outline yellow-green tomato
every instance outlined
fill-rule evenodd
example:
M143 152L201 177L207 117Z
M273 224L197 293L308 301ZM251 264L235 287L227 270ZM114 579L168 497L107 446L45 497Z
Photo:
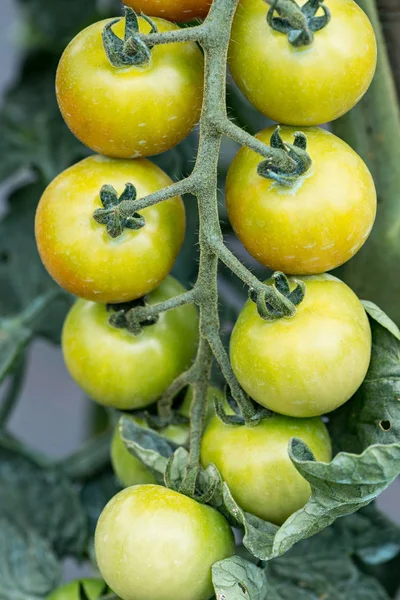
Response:
M70 43L61 58L57 72L56 89L59 106L64 119L71 130L84 144L98 153L119 158L129 158L154 155L170 149L186 137L199 119L202 101L204 60L200 49L192 42L159 45L152 48L150 62L144 66L113 67L107 58L102 41L102 33L109 20L104 20L91 25L78 34ZM177 26L163 19L153 18L159 32L175 30ZM125 17L111 28L123 40L125 30ZM140 16L139 23L140 33L150 33L150 24Z
M196 353L198 337L198 316L196 308L192 305L183 306L160 314L158 321L154 325L144 326L141 334L136 336L124 329L117 329L110 325L108 321L110 314L105 305L82 300L78 300L71 309L66 319L62 334L62 346L65 363L72 377L85 392L94 400L103 405L126 410L144 407L156 401L179 374L189 367ZM168 277L160 286L146 297L149 305L162 302L183 292L184 288L172 277Z
M234 498L242 509L267 521L280 525L292 514L303 507L309 498L311 492L310 485L295 468L288 454L288 446L291 438L296 437L304 441L313 452L317 460L327 462L331 461L331 445L328 431L320 418L299 419L277 415L253 427L224 425L215 415L210 422L202 439L201 458L204 468L212 463L217 467L231 491Z
M142 462L132 455L126 447L122 440L118 424L115 429L111 446L111 460L115 474L124 487L140 484L155 483L155 479L149 470L144 466ZM183 424L170 425L159 431L164 437L178 445L185 445L189 439L190 425L183 422ZM215 387L209 387L208 394L209 418L213 413L213 402L215 396L223 397L223 393ZM190 389L186 395L179 412L184 416L189 417L192 398L192 393ZM143 427L146 426L145 421L134 417L130 417L134 422Z
M181 197L175 197L140 211L146 223L140 230L124 229L118 237L114 238L109 235L105 225L97 222L93 217L95 210L103 208L100 197L101 188L105 185L112 185L118 194L123 194L127 182L135 186L138 198L146 196L171 184L171 179L160 169L147 159L125 160L110 159L100 156L92 156L76 164L59 175L46 189L38 205L35 224L35 232L38 249L44 265L59 285L74 295L98 302L113 303L129 301L143 296L159 285L169 273L181 248L185 233L185 210Z
M231 556L235 550L234 541L231 529L224 517L214 509L164 487L152 485L142 485L127 488L118 494L108 503L99 519L95 536L95 549L98 566L109 586L124 600L209 600L213 594L211 567L215 562Z
M103 596L108 591L108 587L103 580L97 579L83 579L81 580L73 581L61 587L52 593L48 598L48 600L81 600L80 590L82 587L89 600L97 600Z
M313 274L328 271L348 261L363 245L372 229L376 212L376 193L372 176L362 159L343 141L331 133L319 128L302 129L308 140L307 150L313 162L310 168L293 186L287 187L257 174L257 167L262 159L253 150L242 148L233 161L229 170L226 187L226 199L229 218L238 236L248 251L263 264L271 269L293 274ZM280 132L284 142L292 143L296 129L283 127ZM258 139L268 144L275 127L270 127L257 134Z
M297 308L294 318L282 318L275 321L265 321L259 315L255 304L249 300L241 311L231 336L230 347L231 363L237 379L249 395L260 404L280 414L297 417L310 417L325 414L344 404L356 391L363 381L369 365L371 352L371 332L367 316L360 301L351 289L335 277L325 274L298 278L305 282L306 288L305 298Z
M324 4L331 12L331 21L322 29L314 34L314 39L311 45L295 48L289 43L288 36L271 28L266 21L270 5L263 0L241 0L233 24L229 56L230 70L238 86L257 109L273 120L290 125L318 125L336 119L350 110L368 89L375 71L377 54L376 40L372 26L366 15L353 0L325 0ZM306 0L299 0L300 5L305 4Z

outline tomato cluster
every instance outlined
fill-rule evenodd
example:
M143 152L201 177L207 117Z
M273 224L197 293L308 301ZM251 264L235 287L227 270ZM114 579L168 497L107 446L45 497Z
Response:
M369 86L376 64L376 42L370 22L352 0L326 0L324 14L317 13L304 31L292 30L290 17L280 18L264 0L240 0L234 21L228 63L236 83L259 110L283 125L259 132L257 139L272 146L266 159L247 147L240 150L231 165L226 182L227 209L232 226L248 251L266 267L287 273L287 295L301 282L306 293L294 316L263 319L253 297L246 303L234 327L230 343L231 365L239 383L255 402L277 414L253 427L224 424L213 412L213 399L222 392L209 388L209 413L201 445L202 466L215 465L243 510L279 525L307 503L311 488L289 460L288 445L293 436L305 441L319 461L331 461L330 434L320 417L348 401L364 380L371 354L371 334L367 316L358 298L343 282L326 273L350 259L367 239L375 218L376 194L372 177L360 157L339 138L316 126L341 116L356 103ZM186 290L169 275L185 236L185 209L180 197L169 198L134 212L135 203L171 185L169 177L146 157L168 150L185 138L199 119L203 95L204 58L194 42L178 42L146 48L144 33L175 31L173 22L206 17L212 0L127 0L127 5L153 18L138 17L128 10L125 18L92 24L73 40L62 55L57 74L57 97L64 120L78 138L97 153L64 171L47 187L38 206L35 225L38 249L46 269L63 288L79 297L65 320L62 338L64 358L72 377L95 402L127 412L152 407L174 380L192 364L198 348L198 313L194 305L181 305L131 327L134 312L168 302ZM99 520L95 541L97 562L106 583L124 600L208 600L212 595L211 564L235 553L232 531L222 514L166 487L158 486L152 473L127 450L117 427L110 453L115 472L125 489L110 501ZM97 599L104 582L88 581L58 590L52 598L74 600L82 586L89 598ZM188 423L163 427L158 433L178 445L189 444ZM190 390L178 413L189 418L191 400ZM144 418L131 414L136 424L147 428ZM264 285L274 287L277 279L269 279Z

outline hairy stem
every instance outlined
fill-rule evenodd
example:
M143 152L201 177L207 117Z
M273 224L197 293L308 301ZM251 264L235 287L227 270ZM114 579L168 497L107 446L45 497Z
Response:
M200 25L193 27L178 29L171 31L146 34L141 34L140 37L144 42L150 46L180 42L202 42L204 31L204 27Z
M119 210L122 216L128 216L132 214L132 212L136 212L177 196L190 193L195 193L195 179L192 175L184 179L145 197L133 200L124 200L119 205Z
M231 28L234 15L239 0L214 0L209 15L202 25L194 28L160 34L152 34L142 37L144 41L154 43L195 40L201 44L205 58L205 82L198 152L194 169L189 177L161 191L131 203L121 203L122 212L126 215L176 195L190 193L197 197L199 216L199 240L200 252L198 278L193 289L174 300L151 307L134 309L132 315L154 317L164 310L169 310L188 302L197 303L200 314L200 340L197 356L191 368L176 379L160 400L158 406L159 417L170 418L174 396L187 386L191 386L193 391L191 414L190 449L186 472L180 490L193 497L200 466L200 448L207 410L207 390L210 380L212 363L215 358L225 377L231 393L238 405L246 424L254 425L262 418L255 405L247 396L236 379L220 336L220 324L218 308L218 268L220 259L248 285L259 307L259 312L267 314L266 299L270 303L270 307L280 309L283 315L293 314L294 305L275 289L260 282L224 245L219 219L217 194L218 180L218 162L222 136L227 136L252 149L269 160L274 150L242 130L228 120L226 102L226 67ZM289 158L288 170L295 170L296 162Z

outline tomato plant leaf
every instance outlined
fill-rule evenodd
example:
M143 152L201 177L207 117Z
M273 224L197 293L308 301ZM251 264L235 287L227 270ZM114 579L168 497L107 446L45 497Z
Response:
M118 484L114 473L112 469L108 469L101 474L85 483L81 491L81 500L85 509L88 519L90 532L93 535L100 515L109 500L119 492L121 488Z
M39 535L48 542L58 556L75 555L79 556L85 547L87 536L87 519L77 493L70 482L59 472L41 463L20 449L13 443L3 438L0 442L0 512L14 515L17 524L22 528L33 529Z
M41 336L58 343L63 320L72 300L72 298L60 290L46 272L41 262L37 251L33 233L34 216L36 205L41 193L41 186L37 184L28 184L11 195L7 211L0 224L0 313L3 317L0 321L0 381L12 368L15 361L32 338L37 335Z
M337 537L334 529L329 528L313 538L302 541L283 556L268 562L265 567L268 586L267 600L288 600L295 599L314 600L319 597L328 600L349 600L367 598L381 600L389 600L386 591L378 582L360 572L345 549L341 536Z
M0 111L0 127L2 134L0 141L0 181L4 180L16 173L29 169L41 174L42 188L62 171L76 161L88 155L89 151L75 138L64 123L58 108L54 90L55 64L50 63L48 70L36 72L34 65L28 64L29 74L23 77L6 95Z
M114 16L120 12L117 0L106 0L102 2L95 0L87 0L83 3L79 0L54 0L50 3L46 0L18 0L25 23L24 33L25 41L30 47L45 48L52 51L64 48L71 38L83 28L93 22L109 16Z
M245 531L243 545L257 558L267 560L284 554L296 543L317 533L332 523L338 518L350 514L367 505L391 484L400 473L400 444L370 446L360 455L340 453L329 463L323 463L310 459L310 451L304 442L296 438L291 441L290 456L295 466L302 476L309 481L313 493L304 508L294 513L280 528L243 511L234 500L225 483L223 487L225 508L231 516Z
M126 417L122 416L120 420L120 434L128 450L146 466L147 466L159 482L162 483L164 474L168 463L168 459L176 448L175 445L151 429L140 426L131 419Z
M371 301L366 301L362 300L361 302L365 310L370 317L384 327L395 337L400 341L400 331L398 327L387 314Z
M216 600L266 600L267 596L267 584L265 572L254 564L238 556L234 556L229 558L215 563L212 568L212 573L213 583L216 595Z
M400 526L390 520L387 516L380 512L374 503L367 506L356 513L336 521L334 525L334 529L343 539L348 550L359 557L364 563L372 565L382 564L391 560L400 553Z
M374 308L374 317L370 319L372 334L372 352L370 365L367 374L363 383L351 400L342 407L330 415L329 427L335 447L351 452L359 453L372 444L392 444L398 442L400 437L400 342L395 331L396 327L384 313Z
M0 507L0 600L43 600L54 589L59 585L61 577L60 565L48 542L36 532L25 525L21 526L5 515Z

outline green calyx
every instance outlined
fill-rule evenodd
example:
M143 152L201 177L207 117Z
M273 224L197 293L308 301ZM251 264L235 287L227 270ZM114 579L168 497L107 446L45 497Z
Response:
M271 136L270 145L270 157L258 164L257 173L262 177L274 180L278 183L283 186L289 187L295 184L299 178L307 172L311 166L312 162L311 158L307 151L307 138L305 134L297 131L294 135L294 144L285 143L281 138L279 125Z
M329 22L331 18L331 14L328 8L323 4L323 0L310 0L300 8L295 0L274 0L272 3L267 15L267 23L276 31L286 34L291 45L296 48L312 44L314 37L314 33L325 27ZM323 15L315 16L319 9L323 11ZM274 16L276 12L278 16Z
M108 59L112 66L119 68L130 66L143 66L147 64L151 61L151 45L143 40L139 31L139 25L137 16L134 10L125 6L125 35L123 40L114 33L112 27L122 19L118 18L113 20L106 25L103 31L103 45ZM150 25L151 29L150 33L157 33L157 27L149 17L141 15Z
M127 183L124 191L120 197L114 187L110 185L104 185L100 192L100 198L104 208L99 208L94 212L93 217L98 224L106 225L107 232L110 237L116 238L122 234L125 229L138 230L145 226L145 219L138 213L130 214L130 211L124 211L127 207L126 202L133 202L136 198L136 189L131 183Z
M249 297L256 305L260 317L267 321L274 321L283 318L290 318L294 316L296 312L296 307L303 301L306 291L306 287L303 281L295 279L296 287L291 291L288 278L282 272L277 272L272 275L271 281L271 285L265 285L257 290L253 289L249 289Z
M136 336L140 335L143 331L143 327L154 325L158 320L158 315L154 316L148 314L149 308L145 297L125 303L115 304L108 304L106 309L110 312L109 321L110 325L118 329L125 329Z
M229 393L228 388L225 391L226 398L224 399L219 396L214 396L214 409L217 416L224 424L231 426L242 426L246 424L245 418L241 415L240 410L237 404ZM248 426L256 425L260 423L261 421L271 417L274 413L263 407L257 405L257 409L254 415L247 423ZM226 411L227 403L232 410L233 414L228 414Z

